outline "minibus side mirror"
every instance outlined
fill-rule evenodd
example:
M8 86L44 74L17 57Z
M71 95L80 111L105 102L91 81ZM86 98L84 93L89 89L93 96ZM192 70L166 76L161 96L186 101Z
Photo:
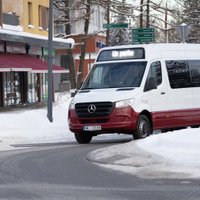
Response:
M76 90L75 88L75 91L71 93L71 97L74 97L77 93L81 87L83 83L82 81L79 86L79 88L78 86Z
M71 97L73 97L77 94L78 90L75 90L75 91L71 93Z
M157 86L155 78L151 77L147 80L147 81L145 85L144 92L149 91L155 89L157 89Z

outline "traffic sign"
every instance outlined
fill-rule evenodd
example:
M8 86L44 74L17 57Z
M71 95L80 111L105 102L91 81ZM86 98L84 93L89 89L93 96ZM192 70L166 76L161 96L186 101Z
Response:
M107 29L114 28L128 28L128 23L112 23L110 24L103 24L103 28Z
M43 54L44 56L48 56L48 48L45 48L44 46L43 50ZM54 57L56 53L55 49L52 49L51 53Z
M155 29L153 28L140 28L136 29L132 29L132 43L145 43L154 42L155 40Z
M134 44L137 43L146 43L153 42L156 40L152 38L136 38L138 39L133 38L132 41Z
M153 28L136 28L138 29L133 29L131 30L135 33L144 33L149 32L147 33L151 32L154 32L155 29Z

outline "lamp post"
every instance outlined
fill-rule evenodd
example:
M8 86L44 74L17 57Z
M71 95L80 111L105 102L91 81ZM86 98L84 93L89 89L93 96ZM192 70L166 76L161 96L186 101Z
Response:
M53 122L52 111L52 103L53 99L52 88L52 33L53 13L53 0L49 0L49 16L48 33L48 99L47 112L47 116L50 122Z
M181 38L183 43L185 43L188 36L192 27L193 26L188 25L184 23L182 23L182 24L176 27L176 30L179 35Z

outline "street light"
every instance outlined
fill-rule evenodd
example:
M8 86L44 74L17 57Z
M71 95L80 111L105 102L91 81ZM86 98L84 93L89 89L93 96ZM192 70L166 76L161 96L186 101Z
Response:
M184 23L182 23L182 24L176 27L176 30L179 35L181 38L183 43L185 43L188 36L192 27L193 26L188 25Z
M52 93L52 33L53 13L53 0L49 0L49 16L48 33L48 99L47 112L47 116L50 122L53 122L52 111L52 100L53 102Z

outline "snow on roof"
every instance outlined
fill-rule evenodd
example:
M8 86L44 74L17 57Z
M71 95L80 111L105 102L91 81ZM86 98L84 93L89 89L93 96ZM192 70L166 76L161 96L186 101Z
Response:
M0 27L0 34L5 34L15 36L19 36L28 38L33 39L38 39L46 41L48 41L48 37L46 36L39 35L30 33L24 32L22 27L20 26L12 26L3 24L3 28ZM53 41L56 42L67 44L70 44L71 48L73 48L75 44L75 41L71 38L66 39L58 38L53 38Z

